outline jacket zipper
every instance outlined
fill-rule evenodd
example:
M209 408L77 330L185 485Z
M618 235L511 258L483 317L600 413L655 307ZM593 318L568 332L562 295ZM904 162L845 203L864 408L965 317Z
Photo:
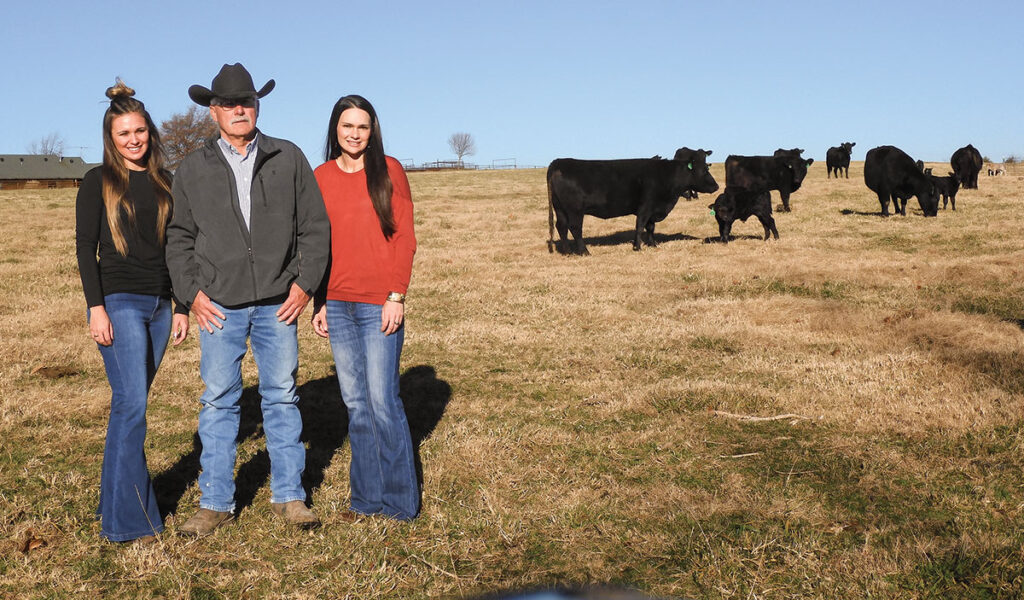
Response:
M215 144L213 150L220 160L228 176L228 181L230 194L233 203L232 210L236 215L236 221L243 236L250 265L250 273L252 285L253 296L255 300L259 300L257 280L255 269L255 261L252 248L251 235L250 231L246 227L244 221L240 214L239 200L237 193L237 186L232 169L223 155L220 149Z

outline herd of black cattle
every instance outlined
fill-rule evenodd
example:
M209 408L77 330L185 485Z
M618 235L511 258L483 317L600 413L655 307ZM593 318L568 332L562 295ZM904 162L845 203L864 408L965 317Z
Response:
M633 250L640 250L642 242L655 247L654 224L665 219L680 197L696 198L698 193L713 193L720 187L710 173L707 160L713 151L683 147L670 159L579 160L566 158L553 160L547 170L549 205L549 252L588 254L581 232L584 214L604 219L636 214ZM803 149L796 148L789 150L778 149L772 156L728 156L725 162L726 187L709 208L718 223L721 242L728 242L733 222L756 216L764 228L764 239L779 238L772 212L770 191L777 190L781 194L783 212L790 211L790 195L799 189L813 160L801 157ZM915 195L924 216L936 216L941 195L944 209L950 201L954 211L956 191L961 187L976 189L983 156L971 144L955 151L950 162L953 171L946 177L933 176L931 171L894 146L880 146L867 151L864 166L865 185L878 195L882 216L889 216L889 203L901 215L906 216L906 202ZM829 149L826 155L827 177L848 174L853 141ZM569 232L576 244L570 246ZM556 242L554 236L556 228L560 239Z

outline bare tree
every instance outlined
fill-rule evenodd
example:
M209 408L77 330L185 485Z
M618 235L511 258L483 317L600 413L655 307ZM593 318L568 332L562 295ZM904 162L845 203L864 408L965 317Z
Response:
M65 141L58 133L54 132L40 138L39 140L34 141L27 146L27 153L34 155L54 155L63 156L65 149Z
M460 164L465 156L476 154L475 142L471 134L462 132L452 133L448 140L448 144L452 152L457 155Z
M216 124L210 117L208 111L196 105L192 105L186 112L172 114L170 118L162 122L160 126L160 134L162 143L167 156L167 168L174 171L178 165L189 153L198 148L209 138L217 134L218 128Z

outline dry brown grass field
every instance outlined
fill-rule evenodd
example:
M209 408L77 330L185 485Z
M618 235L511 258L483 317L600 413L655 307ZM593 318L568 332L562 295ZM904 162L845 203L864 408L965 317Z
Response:
M409 525L374 518L347 525L335 516L347 503L348 444L328 347L302 319L300 384L308 450L307 482L325 527L311 533L288 530L269 512L268 469L251 360L247 361L236 523L201 541L176 537L172 530L197 507L198 346L195 337L168 352L151 394L147 452L169 531L148 547L104 543L94 519L109 394L99 354L88 338L73 243L74 190L0 193L0 598L458 598L558 584L606 584L668 598L1012 598L1024 594L1024 331L1023 176L980 177L980 190L961 190L956 209L926 220L912 199L906 217L881 218L877 199L863 184L861 163L853 163L849 179L826 180L824 162L815 162L789 213L775 213L781 240L763 242L757 219L735 224L729 245L707 242L718 230L707 208L714 195L680 203L658 229L658 248L631 251L632 218L583 223L591 257L549 255L544 170L411 173L419 242L410 294L402 386L423 479L423 513ZM723 184L721 162L712 171Z

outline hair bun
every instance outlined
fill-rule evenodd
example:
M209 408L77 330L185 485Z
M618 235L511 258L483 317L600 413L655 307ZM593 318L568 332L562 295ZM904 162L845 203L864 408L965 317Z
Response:
M135 96L135 90L129 87L119 78L117 78L115 86L107 88L106 95L109 99L114 100L121 98L129 98Z

